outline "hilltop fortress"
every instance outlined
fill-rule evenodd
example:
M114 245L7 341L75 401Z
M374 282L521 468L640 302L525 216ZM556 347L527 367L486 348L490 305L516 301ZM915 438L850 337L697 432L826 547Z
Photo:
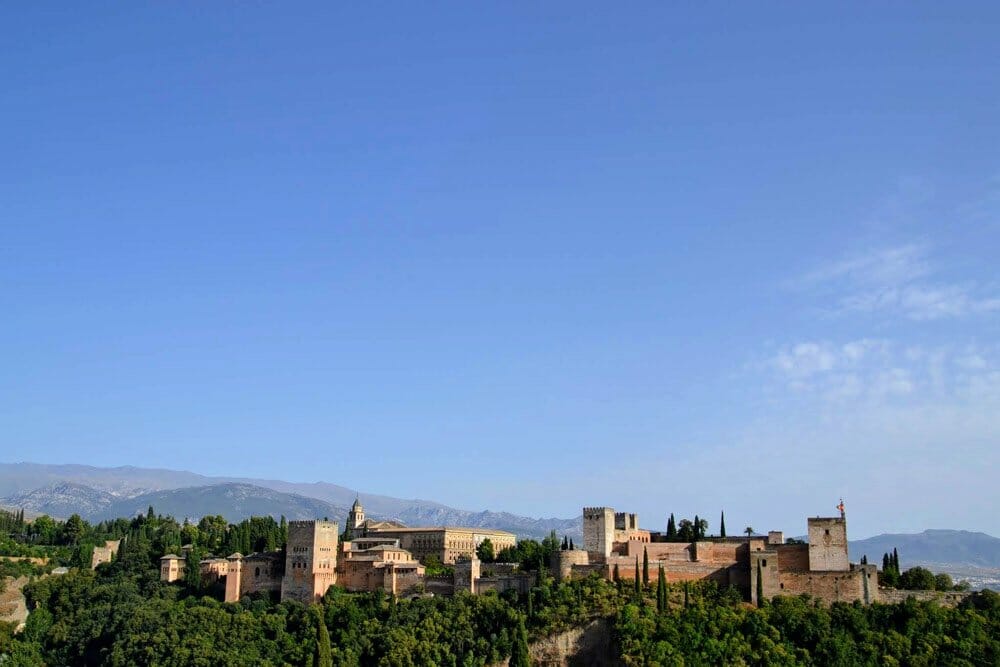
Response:
M351 591L383 590L393 595L404 595L433 590L440 593L452 593L457 585L473 592L492 587L526 589L532 584L527 575L510 572L508 577L483 577L475 550L488 539L497 552L516 543L514 534L499 530L445 526L435 527L407 527L397 522L377 522L365 519L362 504L356 499L348 518L347 540L341 541L338 522L315 520L289 522L285 550L248 554L234 553L225 558L205 558L198 563L203 582L225 584L225 601L234 602L251 593L268 592L279 594L282 600L296 600L306 603L317 601L331 585L339 585ZM182 579L189 564L185 554L166 554L160 560L160 579L170 583ZM454 574L447 580L425 577L425 563L433 559L440 564L452 565ZM504 571L504 567L495 567L489 573Z
M198 564L204 581L224 585L226 602L234 602L251 593L268 592L307 603L317 600L334 584L351 591L382 590L393 595L516 590L525 593L536 583L534 573L522 571L517 563L480 563L475 550L488 539L497 553L515 544L515 535L504 531L457 527L406 527L399 523L367 520L360 502L356 500L350 512L343 542L336 521L289 521L286 550L204 559ZM756 603L759 596L808 594L828 602L875 602L879 595L876 565L849 563L846 516L808 518L808 543L786 543L781 531L771 531L765 536L703 537L691 542L667 541L665 534L640 528L637 514L616 512L610 507L585 507L582 519L584 549L555 550L548 565L557 581L597 574L608 579L642 578L644 566L652 580L662 567L667 582L707 580L739 589L745 600ZM183 579L187 555L168 554L161 558L161 580L169 582ZM451 565L450 575L427 576L426 565Z
M583 511L584 549L558 551L553 567L554 575L560 580L596 572L608 578L632 579L643 575L637 568L648 559L650 576L656 577L661 566L668 582L708 580L740 590L746 600L756 603L759 592L764 596L808 594L826 601L858 601L870 603L878 599L877 569L875 565L849 563L846 516L808 518L808 543L786 543L781 531L771 531L765 536L725 537L707 537L691 542L667 542L662 534L641 529L636 514L618 513L607 507L585 507Z

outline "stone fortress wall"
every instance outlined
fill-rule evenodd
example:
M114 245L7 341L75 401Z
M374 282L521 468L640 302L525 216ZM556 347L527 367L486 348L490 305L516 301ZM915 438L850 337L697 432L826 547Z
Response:
M408 528L396 522L374 522L366 519L360 501L354 501L346 533L350 540L341 543L338 523L328 521L292 521L288 523L288 537L285 552L268 552L245 555L236 553L224 558L205 558L198 563L203 581L210 584L224 579L225 601L234 602L251 593L278 592L282 600L296 600L306 603L316 601L333 585L339 585L350 591L382 590L393 595L411 595L429 591L448 595L459 589L480 592L488 590L529 590L535 575L519 571L516 564L490 563L484 567L475 556L476 548L489 538L496 554L517 541L510 532L479 528L450 527L426 527ZM187 552L181 555L167 554L160 559L162 582L183 580L187 561ZM455 577L426 577L422 559L432 558L454 566Z
M617 512L608 507L584 507L583 512L584 549L560 552L552 566L553 575L560 580L597 572L605 577L631 580L642 575L643 557L648 559L651 578L657 577L661 566L668 582L710 580L739 589L747 601L756 602L758 575L764 597L806 593L826 601L860 601L869 603L879 599L876 566L850 563L848 558L846 516L807 519L809 544L785 544L782 531L770 531L767 536L709 538L687 543L654 541L660 535L639 529L637 515Z

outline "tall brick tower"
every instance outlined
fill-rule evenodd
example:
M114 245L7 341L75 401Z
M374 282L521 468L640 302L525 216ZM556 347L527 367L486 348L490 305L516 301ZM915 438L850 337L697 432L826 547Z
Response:
M615 524L615 514L614 509L605 507L584 507L583 512L583 525L584 547L593 562L601 562L610 556L614 540Z
M808 518L809 567L810 571L846 571L850 569L846 525L846 517L825 518Z
M336 583L336 565L339 528L337 522L323 521L290 521L288 525L288 538L286 548L285 572L282 581L281 600L291 599L309 603L318 600L330 586Z

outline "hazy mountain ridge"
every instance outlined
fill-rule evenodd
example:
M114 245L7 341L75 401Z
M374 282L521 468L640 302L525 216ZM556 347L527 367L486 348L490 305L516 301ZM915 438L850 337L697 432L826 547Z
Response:
M25 509L27 513L42 514L63 518L75 513L89 519L96 517L113 505L117 497L106 491L77 483L64 481L39 488L11 495L0 500L5 506Z
M130 467L106 468L78 465L0 464L0 503L12 507L22 507L30 513L66 517L75 512L91 521L145 512L150 504L159 513L194 518L207 514L221 514L231 521L255 514L285 515L287 519L327 517L344 524L350 503L360 494L367 516L377 519L396 519L408 525L457 525L504 529L523 537L543 537L553 530L579 539L583 534L580 519L537 519L504 512L459 510L433 501L400 499L382 495L359 493L346 487L324 482L304 483L238 478L208 477L188 472Z
M867 555L869 562L880 565L883 554L898 548L902 569L916 565L945 563L983 568L1000 568L1000 539L981 532L941 529L929 529L917 534L883 534L863 540L849 542L851 560L860 560L862 555Z
M157 513L173 515L180 520L187 518L196 520L207 514L222 514L232 522L254 515L284 515L291 520L328 516L335 521L348 510L316 499L282 493L246 484L225 484L147 492L128 497L120 497L101 490L74 483L62 482L35 490L6 497L1 501L4 505L23 508L30 512L64 518L75 512L90 521L132 516L146 512L151 505Z

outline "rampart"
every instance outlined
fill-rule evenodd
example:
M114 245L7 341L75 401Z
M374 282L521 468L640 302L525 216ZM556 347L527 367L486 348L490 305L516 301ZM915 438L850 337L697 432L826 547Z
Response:
M959 604L973 593L972 591L939 591L909 590L885 588L879 588L879 601L886 604L893 604L905 602L908 598L913 598L919 601L930 601L935 602L942 606L953 607Z

